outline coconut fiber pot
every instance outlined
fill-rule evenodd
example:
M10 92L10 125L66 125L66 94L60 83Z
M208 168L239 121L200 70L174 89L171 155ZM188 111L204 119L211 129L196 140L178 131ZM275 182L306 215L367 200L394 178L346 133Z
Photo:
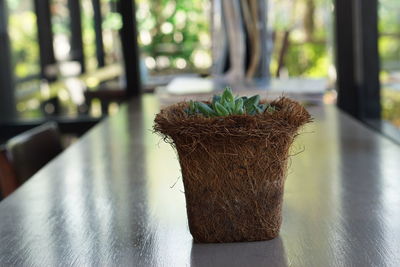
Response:
M199 115L187 115L184 110L188 107L188 103L183 102L164 108L155 118L154 130L163 136L165 140L175 147L179 157L184 185L189 226L191 234L196 242L226 242L268 240L274 238L278 235L282 219L281 213L285 180L290 147L300 127L311 120L309 113L298 102L285 98L280 98L270 104L276 107L276 111L255 115L232 115L224 117L214 117L210 118Z

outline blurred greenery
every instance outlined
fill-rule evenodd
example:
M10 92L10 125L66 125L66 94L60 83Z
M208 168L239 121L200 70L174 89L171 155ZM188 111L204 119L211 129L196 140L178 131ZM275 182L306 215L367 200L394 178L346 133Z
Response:
M9 17L9 33L11 41L12 59L12 63L14 67L14 72L17 79L21 79L33 75L39 74L40 70L39 61L39 49L37 41L37 37L36 16L31 9L33 9L31 1L19 0L8 0L7 4L8 4L10 16Z
M211 1L207 0L186 1L182 0L137 0L137 15L139 34L138 38L141 48L143 61L153 74L162 73L191 72L207 72L211 65L210 9ZM282 74L292 77L329 77L333 68L332 43L332 24L333 0L269 0L269 25L275 36L271 62L271 72L274 76L278 67L279 58L283 43L283 33L289 32L288 48L285 52L281 69ZM379 0L379 50L381 62L381 80L383 85L382 96L383 118L389 120L400 127L400 89L386 86L387 83L400 83L400 2L396 0ZM32 1L22 0L6 0L9 10L9 32L11 41L13 65L16 78L21 79L38 75L40 70L36 20ZM103 14L103 35L106 58L106 64L121 62L118 32L122 24L120 15L115 10L116 0L101 0L101 7ZM91 71L97 68L92 0L81 0L83 37L87 69ZM63 36L67 43L70 36L67 0L52 0L52 19L54 36ZM37 87L39 83L37 78L23 84L18 84L18 88Z
M397 0L379 0L379 22L378 27L380 36L379 41L379 49L382 68L383 71L400 70L400 2Z
M137 3L137 16L139 31L139 41L142 48L143 55L147 67L155 71L179 69L193 70L200 69L206 69L211 66L209 17L210 1L208 0L189 1L181 0L174 1L166 0L140 0L135 2Z
M144 61L147 67L155 72L181 70L186 71L207 70L211 66L210 10L210 0L189 1L179 0L175 1L167 0L137 0L137 16L139 31L139 41L141 45ZM271 26L277 33L290 30L290 45L285 55L284 66L290 76L319 77L327 76L328 65L332 63L328 47L329 31L324 30L329 26L329 19L324 18L330 1L326 0L317 0L285 1L271 0L271 14L275 11L282 11L287 16L271 16ZM18 77L23 77L39 71L36 27L32 4L28 5L26 0L8 0L10 11L10 27L13 34L12 38L14 59L16 63L16 72ZM116 62L118 58L119 43L116 34L122 23L119 14L112 8L115 4L115 0L101 0L103 16L103 38L108 62ZM93 12L91 0L81 0L82 10L83 37L86 61L88 70L94 70L96 66L95 53L95 35L93 25ZM55 36L64 36L67 41L70 37L69 24L69 13L66 0L52 0L52 15L53 31ZM280 39L276 38L271 65L273 70L279 55Z
M390 122L395 125L395 126L400 127L400 92L398 91L392 90L388 88L383 88L381 92L382 102L381 100L382 108L382 118Z
M95 41L95 35L93 19L93 10L91 0L81 0L82 10L82 28L83 38L85 62L87 71L91 71L97 68L96 52Z
M200 69L209 69L211 62L210 47L211 47L209 18L210 0L187 1L181 0L174 1L168 0L137 0L137 16L139 28L139 38L146 66L155 71L181 69L193 71ZM270 0L270 25L277 34L290 30L289 46L284 59L284 66L289 76L318 77L326 77L328 73L328 66L332 65L331 44L331 21L331 0ZM9 20L16 77L24 77L39 73L36 17L33 11L32 1L20 0L7 0L10 11L10 16ZM382 35L379 41L380 53L384 70L399 68L400 62L400 21L398 0L380 0L380 13L379 28ZM95 52L95 35L93 27L93 15L92 4L90 0L82 0L82 18L86 61L90 69L96 69ZM52 0L53 29L54 35L62 35L69 36L69 16L65 0ZM116 0L101 0L102 10L104 15L103 24L104 34L110 32L115 34L121 26L121 17L111 8ZM108 61L115 62L117 58L118 43L112 38L104 38L106 52L111 55ZM275 73L282 40L276 37L271 66L271 71Z
M282 48L284 44L283 36L286 31L289 34L288 47L284 54L282 69L288 77L308 77L312 78L321 77L328 77L329 69L333 64L332 53L332 14L331 10L332 0L270 0L270 20L271 26L275 34L274 46L271 63L271 71L273 75L277 72L278 64Z
M382 86L381 94L382 118L390 122L400 128L400 87L397 85L400 84L400 6L400 2L397 0L379 0L379 23L378 27L380 36L378 41L381 66L381 71L380 78Z
M327 51L326 44L304 43L306 44L292 44L289 49L288 53L286 56L286 67L288 71L290 76L320 77L326 77L328 72L328 67L331 62L328 56ZM296 64L288 64L292 62L296 62Z

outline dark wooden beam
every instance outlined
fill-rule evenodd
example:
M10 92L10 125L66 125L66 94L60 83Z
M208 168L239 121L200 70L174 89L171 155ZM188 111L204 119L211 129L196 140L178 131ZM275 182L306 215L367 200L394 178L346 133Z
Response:
M56 62L55 57L53 43L53 36L51 20L50 4L50 0L34 0L35 11L37 19L38 39L40 56L41 74L41 79L46 79L53 82L56 78L57 73L54 70L54 66Z
M140 57L139 56L139 49L138 47L137 36L136 9L134 1L128 0L118 0L118 10L122 17L123 26L120 31L121 40L123 53L124 57L124 63L127 95L130 97L133 96L138 96L141 92L141 84L139 64Z
M335 35L336 39L335 46L336 67L337 71L338 107L356 118L362 120L380 118L380 92L379 71L380 69L378 47L378 30L377 25L378 21L377 4L377 0L335 0Z
M68 0L68 5L70 16L71 43L71 60L78 61L81 66L81 73L85 73L85 61L83 45L82 29L81 12L80 0Z
M104 67L105 65L104 55L105 56L104 50L102 26L103 17L102 16L100 0L92 0L92 3L94 11L94 25L96 41L96 54L98 65L98 67Z
M379 78L380 66L378 46L378 0L353 0L354 24L354 33L355 77L355 81L357 89L360 93L360 114L362 119L377 119L381 117L380 92L380 82Z
M351 2L353 0L335 0L335 30L335 55L337 75L337 81L338 99L337 104L341 109L355 117L359 117L360 115L358 98L359 94L358 89L355 85L354 69L355 67L354 61L353 18L353 6Z
M6 3L6 0L0 0L0 70L1 68L0 75L0 122L6 120L12 119L16 113L15 106L14 77L12 69L10 41L8 33L8 15Z

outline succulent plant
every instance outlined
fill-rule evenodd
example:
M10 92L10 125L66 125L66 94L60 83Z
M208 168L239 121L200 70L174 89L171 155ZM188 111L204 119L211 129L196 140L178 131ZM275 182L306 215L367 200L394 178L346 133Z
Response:
M255 95L249 98L245 96L241 97L235 97L229 87L226 87L221 95L214 95L211 104L206 103L202 102L192 101L192 99L189 103L189 107L185 110L187 114L192 115L199 114L208 117L212 117L234 115L242 115L246 114L250 115L261 114L265 112L274 112L276 108L266 103L260 104L260 95Z

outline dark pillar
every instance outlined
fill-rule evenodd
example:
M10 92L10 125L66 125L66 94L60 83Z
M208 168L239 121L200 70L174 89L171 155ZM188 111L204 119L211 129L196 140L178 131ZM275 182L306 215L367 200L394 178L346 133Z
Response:
M46 79L51 81L55 80L57 74L49 68L56 63L54 52L53 43L53 34L51 24L50 0L35 0L34 2L36 17L37 15L37 21L38 37L40 57L41 73L41 78Z
M366 119L379 119L381 116L380 93L380 82L379 78L380 66L378 46L378 0L354 0L354 7L353 9L355 21L354 25L355 51L355 60L354 60L356 68L355 75L355 82L359 92L361 92L360 102L361 118Z
M335 0L335 29L336 41L335 45L336 51L337 84L338 90L338 107L356 118L363 120L380 118L380 92L379 71L378 34L377 22L378 24L377 0Z
M8 34L8 15L6 3L6 0L0 0L0 69L1 67L0 76L0 122L3 121L12 119L16 113L15 108L16 104L15 101L13 72L12 70L11 57L10 42Z
M105 66L104 57L105 56L104 51L103 39L102 30L102 19L103 21L101 9L100 0L92 0L92 3L94 11L94 25L96 40L96 55L98 63L98 67L103 67Z
M137 96L140 94L141 90L140 72L139 65L139 51L137 39L136 16L135 17L136 11L135 4L133 0L118 0L118 9L122 17L123 25L120 31L121 40L124 58L124 64L127 87L127 96Z
M81 11L80 0L68 0L68 5L70 16L71 41L71 60L78 61L81 66L81 73L85 72L85 62L83 46L82 31Z
M338 100L337 103L340 108L350 114L356 117L359 117L359 104L357 99L359 94L355 86L354 75L353 44L353 16L351 0L335 0L335 50L337 77Z

